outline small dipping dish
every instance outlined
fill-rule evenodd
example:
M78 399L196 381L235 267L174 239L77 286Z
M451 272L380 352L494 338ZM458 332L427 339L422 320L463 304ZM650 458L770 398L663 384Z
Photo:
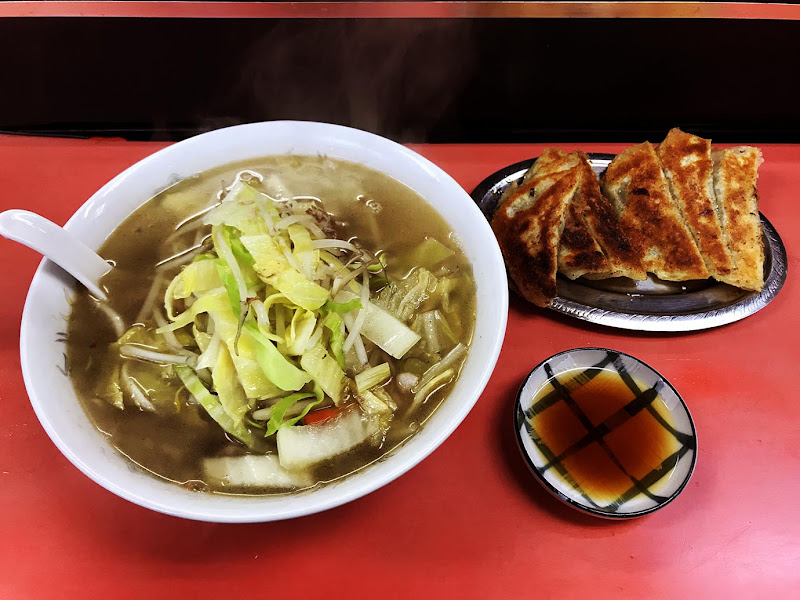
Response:
M522 384L515 403L514 424L519 447L532 473L549 492L572 507L595 516L614 519L638 517L655 511L672 501L686 486L694 469L697 451L695 428L687 407L678 393L666 379L646 364L627 354L603 348L580 348L556 354L534 368Z

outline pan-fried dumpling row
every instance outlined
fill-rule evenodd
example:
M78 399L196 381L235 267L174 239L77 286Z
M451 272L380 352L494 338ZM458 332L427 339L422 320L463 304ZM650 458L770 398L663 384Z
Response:
M597 279L622 276L643 280L648 272L663 280L680 281L710 277L749 290L762 290L764 256L756 190L757 170L763 159L758 148L744 147L712 152L710 141L673 129L656 150L649 142L624 150L611 162L599 183L584 152L567 153L557 148L546 149L519 183L511 186L505 192L492 223L512 279L524 297L539 306L548 306L557 295L556 272L573 279L582 277Z

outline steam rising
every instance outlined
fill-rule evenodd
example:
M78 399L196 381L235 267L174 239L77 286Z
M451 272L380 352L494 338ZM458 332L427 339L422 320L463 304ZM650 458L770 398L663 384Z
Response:
M233 107L249 121L285 119L313 120L339 123L385 135L400 141L426 141L447 109L463 90L473 69L475 55L469 20L339 20L277 21L269 24L269 30L254 43L242 49L242 59L235 67L240 73L237 85L220 91L209 112L219 114ZM237 117L202 118L208 129L240 122Z

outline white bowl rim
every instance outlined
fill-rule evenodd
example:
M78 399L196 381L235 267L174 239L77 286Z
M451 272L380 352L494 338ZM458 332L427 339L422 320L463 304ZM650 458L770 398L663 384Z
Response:
M466 214L483 242L480 253L492 267L485 273L487 282L475 282L493 293L482 301L491 303L486 309L485 339L477 339L479 321L476 316L476 333L468 361L475 374L471 379L472 389L452 412L447 423L432 428L430 422L406 444L391 453L387 459L341 481L290 496L236 498L238 506L223 509L207 499L236 497L188 492L196 500L189 500L184 489L148 475L144 477L173 490L163 495L171 498L166 500L149 497L104 474L87 462L65 437L64 432L45 401L42 386L37 377L37 348L32 340L37 320L33 314L41 293L55 285L62 274L46 258L41 262L32 280L23 312L20 336L20 356L24 382L33 408L46 433L69 461L96 483L115 494L136 504L162 513L195 520L215 522L262 522L289 518L316 513L347 503L382 487L406 472L431 454L462 422L483 392L499 356L507 323L508 295L503 259L490 228L480 211L460 185L438 166L406 147L371 133L338 125L305 121L273 121L239 125L211 131L176 143L159 150L124 170L93 194L70 218L64 228L74 232L100 214L120 188L137 185L136 180L143 170L162 170L170 159L222 138L248 132L265 132L286 127L312 135L329 136L346 144L362 144L379 153L389 153L417 169L424 177L435 178L445 194ZM471 360L477 342L481 349L480 365ZM281 153L266 151L250 154L252 159ZM90 247L98 248L104 237L99 240L85 240ZM448 405L449 398L435 413L431 421ZM138 204L143 203L153 195L144 194ZM484 309L479 298L479 317ZM464 372L456 386L466 378ZM120 223L120 219L114 222L112 230ZM200 172L212 167L194 170Z

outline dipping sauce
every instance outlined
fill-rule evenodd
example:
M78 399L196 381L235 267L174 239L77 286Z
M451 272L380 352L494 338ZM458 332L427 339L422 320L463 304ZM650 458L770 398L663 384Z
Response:
M589 368L563 372L555 376L550 372L548 382L540 388L527 414L531 436L548 461L539 471L553 469L588 501L598 505L619 505L641 493L656 500L660 482L668 480L680 457L681 444L675 436L671 416L657 390L610 369Z

